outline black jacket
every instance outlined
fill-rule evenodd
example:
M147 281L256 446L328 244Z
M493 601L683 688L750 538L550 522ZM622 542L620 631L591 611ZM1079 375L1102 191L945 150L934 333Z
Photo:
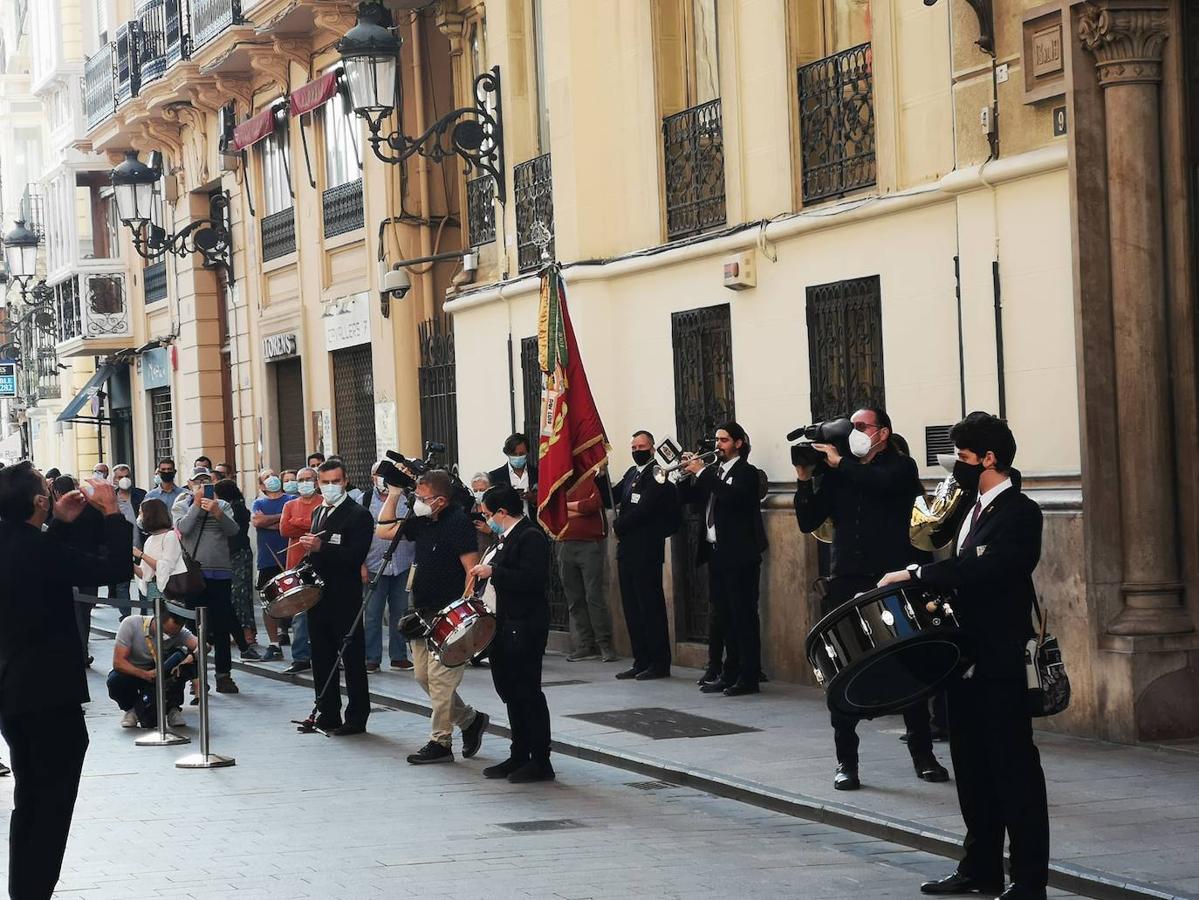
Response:
M920 583L937 589L957 589L956 616L964 631L974 639L976 646L976 677L1024 679L1023 655L1027 640L1033 636L1032 613L1035 592L1032 577L1041 553L1042 512L1036 503L1014 485L1004 491L982 510L973 536L966 542L961 553L942 561L923 565L920 570ZM976 498L963 498L963 507L969 516Z
M496 591L496 618L501 622L516 620L548 625L549 611L547 593L550 553L549 539L543 531L527 518L523 518L496 544L497 550L490 563L493 570L490 580Z
M328 516L321 521L328 509L322 504L313 511L313 532L323 531L320 550L309 554L308 559L326 584L324 603L330 600L360 602L362 594L361 569L371 545L375 529L374 519L362 506L347 496Z
M809 534L831 518L835 531L832 547L832 576L871 576L901 569L918 558L918 553L911 545L909 531L914 500L923 493L915 461L888 446L869 463L863 463L852 457L846 457L837 468L831 468L817 481L799 481L794 498L796 517L802 531Z
M636 466L630 467L613 492L617 510L612 529L618 538L617 557L628 562L664 562L664 540L678 529L680 516L678 496L675 486L669 482L659 483L654 474L655 465L649 464L639 474Z
M506 463L488 473L491 486L511 486L511 481L509 473L509 467ZM538 484L538 470L535 462L530 458L527 462L526 471L528 475L530 492L535 492Z
M761 554L769 547L760 510L762 472L741 458L730 469L726 480L719 477L720 465L706 467L696 478L681 483L679 491L682 501L698 503L701 517L701 528L697 561L704 564L711 556L711 546L707 540L705 518L709 496L715 496L714 517L718 548L722 559L731 565L745 565L760 561Z
M25 523L0 522L0 715L13 715L89 701L82 643L77 629L72 587L126 582L132 579L132 527L122 515L100 516L99 542L85 545L67 542L69 527L58 521L45 533Z

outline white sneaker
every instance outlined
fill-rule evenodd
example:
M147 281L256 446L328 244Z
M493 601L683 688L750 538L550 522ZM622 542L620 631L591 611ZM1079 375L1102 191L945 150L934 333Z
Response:
M182 727L186 725L181 709L178 708L169 709L167 716L167 722L169 727Z
M122 728L134 728L138 726L138 722L136 713L134 710L130 709L123 714L120 724Z

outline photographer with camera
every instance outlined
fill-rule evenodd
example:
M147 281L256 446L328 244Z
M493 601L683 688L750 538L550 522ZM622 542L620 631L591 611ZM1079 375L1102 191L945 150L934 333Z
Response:
M833 428L816 431L835 434L836 443L811 443L810 450L820 455L820 462L812 462L812 456L799 456L795 467L798 482L794 500L796 515L801 531L810 534L830 520L836 530L832 545L832 568L821 610L822 616L860 593L874 589L883 573L903 568L917 558L908 533L914 499L923 493L915 462L892 446L892 423L883 409L871 407L858 410L851 418L852 429L843 440ZM903 712L909 735L908 746L918 778L932 782L946 782L949 773L934 757L926 704L919 703ZM857 719L834 711L831 715L838 763L833 785L838 791L859 789Z

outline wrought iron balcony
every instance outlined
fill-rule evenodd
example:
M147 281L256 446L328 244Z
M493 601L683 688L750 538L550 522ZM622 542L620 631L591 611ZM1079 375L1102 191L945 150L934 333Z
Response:
M83 101L86 124L89 132L114 114L116 106L114 51L113 45L107 43L85 61Z
M664 118L662 124L665 168L667 236L672 240L699 233L726 222L723 133L721 102L718 98Z
M363 181L359 179L327 189L322 194L322 204L324 235L328 238L362 228L364 223Z
M476 247L494 241L496 236L495 213L495 181L489 174L466 181L469 234L471 245Z
M60 356L93 355L97 352L125 347L132 337L132 318L123 275L118 272L105 273L81 273L70 277L54 286L58 331L57 335Z
M140 82L142 86L162 77L171 65L188 56L185 20L181 6L182 0L142 0L138 8L138 58Z
M539 223L554 235L551 156L547 153L514 166L513 176L516 211L518 266L520 272L536 270L542 265L541 250L534 241L535 233L534 226ZM554 243L552 237L546 251L552 260L554 256Z
M166 259L164 258L145 267L143 271L144 291L144 304L148 305L166 298L168 293Z
M876 181L875 137L874 131L871 44L865 43L799 68L797 72L801 139L802 191L805 203L838 196L874 185Z
M243 22L240 0L190 0L191 46L193 51L208 43L228 28Z
M140 87L140 78L138 60L138 40L140 32L140 25L136 20L125 23L117 29L115 44L115 85L116 101L118 105L138 95Z
M267 262L295 252L296 246L294 208L288 208L277 213L265 216L261 220L262 261Z

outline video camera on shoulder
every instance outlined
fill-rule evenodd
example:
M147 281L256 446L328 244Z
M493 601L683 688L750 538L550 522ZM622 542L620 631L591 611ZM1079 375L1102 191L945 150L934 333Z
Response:
M848 438L855 428L849 418L842 417L799 427L787 434L787 441L799 441L791 446L791 458L793 465L808 466L820 466L826 461L824 453L814 448L813 444L828 444L834 446L842 456L850 456Z

